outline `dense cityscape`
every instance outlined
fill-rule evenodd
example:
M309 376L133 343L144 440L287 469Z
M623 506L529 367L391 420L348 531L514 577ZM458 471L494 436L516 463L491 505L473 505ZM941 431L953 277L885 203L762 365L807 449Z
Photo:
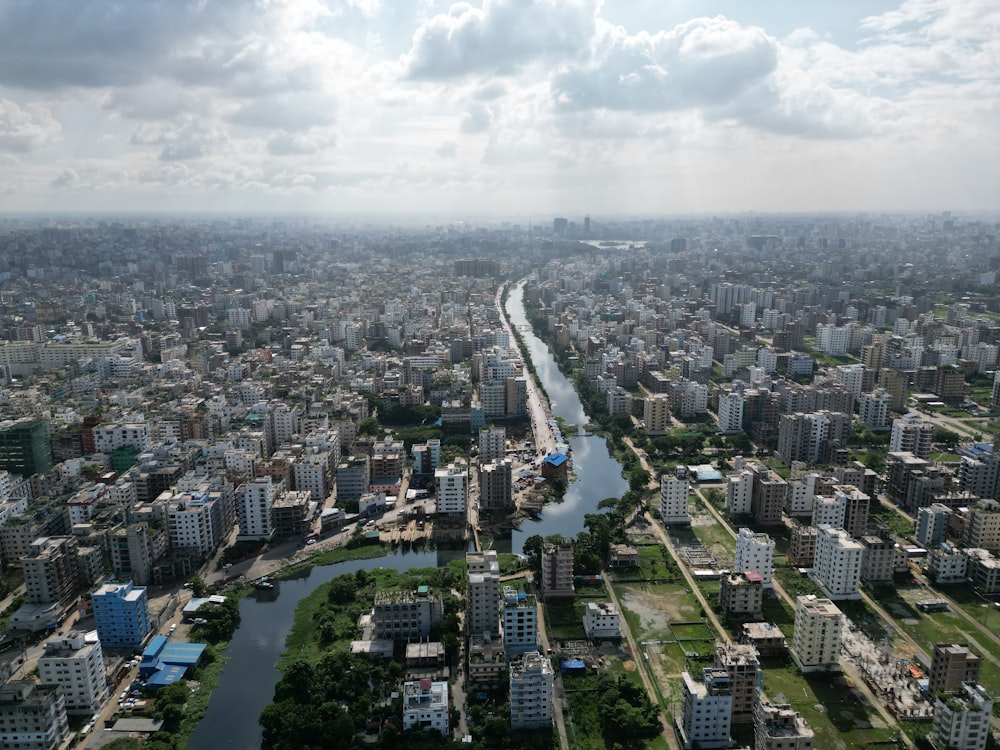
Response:
M1000 256L996 216L943 212L931 214L738 214L653 218L580 216L397 225L313 216L9 216L0 220L0 551L2 555L0 747L359 747L714 748L794 749L875 747L996 748L1000 721L1000 455L993 448L1000 426Z

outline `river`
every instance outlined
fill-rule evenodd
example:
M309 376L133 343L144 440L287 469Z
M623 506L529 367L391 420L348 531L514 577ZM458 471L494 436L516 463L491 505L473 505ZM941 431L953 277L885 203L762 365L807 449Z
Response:
M226 652L227 664L205 714L190 741L191 750L218 750L221 746L251 750L261 747L261 731L256 719L271 700L280 675L275 665L281 655L300 600L322 583L338 575L381 566L398 570L438 566L464 552L459 548L431 553L413 553L313 568L301 577L277 582L275 589L243 598L240 607L241 623ZM621 496L627 489L621 466L610 454L606 441L598 436L569 436L575 477L561 502L546 505L539 520L527 520L512 534L511 549L522 553L524 539L532 535L561 535L573 537L583 529L583 516L596 511L598 503L606 497ZM538 376L552 402L552 413L570 424L582 425L590 421L572 385L562 374L545 344L526 328L522 281L511 289L506 307L512 325L520 329Z
M513 534L512 551L522 553L524 539L532 535L548 536L558 534L573 537L583 529L583 519L586 514L595 512L600 501L608 497L620 497L628 488L627 481L623 478L621 465L610 453L607 442L602 436L569 436L575 480L568 489L562 502L545 505L540 520L526 520ZM544 342L531 331L526 317L523 298L524 281L512 286L507 298L506 311L512 327L518 329L534 365L538 378L551 401L551 412L568 424L583 425L590 421L572 384L560 371L557 363Z

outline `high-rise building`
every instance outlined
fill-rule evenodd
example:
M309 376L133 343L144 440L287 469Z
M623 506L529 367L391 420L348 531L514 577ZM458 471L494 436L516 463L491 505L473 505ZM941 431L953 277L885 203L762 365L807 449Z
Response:
M469 635L495 637L499 635L500 574L496 550L466 552L467 572L467 610L466 631Z
M815 559L812 577L831 600L856 599L860 598L859 589L864 548L862 544L855 540L842 528L835 528L827 524L821 524L817 529L817 539Z
M773 561L775 546L775 542L767 533L755 533L750 528L739 528L737 536L733 572L744 573L755 571L760 575L762 584L765 589L773 589Z
M644 405L643 418L647 435L661 435L666 433L672 426L670 407L670 397L666 394L655 394L645 398Z
M754 721L754 709L757 704L763 677L756 649L750 644L728 644L716 646L713 666L717 669L724 669L729 675L732 700L731 717L731 724L748 724Z
M936 546L945 541L948 517L951 513L951 507L940 503L935 503L918 509L916 531L916 538L920 545L928 549Z
M487 427L479 430L479 439L478 443L479 451L479 460L480 464L486 464L491 462L503 460L506 455L506 431L504 427Z
M513 466L509 458L480 464L479 473L479 507L481 511L489 511L496 510L505 511L510 509L514 506L513 493Z
M850 417L847 413L824 411L806 413L782 414L779 424L777 452L788 466L797 460L815 463L828 460L832 448L842 443L850 426Z
M907 451L919 458L925 459L929 458L934 428L932 424L921 419L914 413L910 413L892 422L890 441L888 450L892 452Z
M64 694L59 686L41 686L32 680L9 681L0 688L0 746L22 750L53 750L59 747L69 734L69 728Z
M468 467L463 461L456 461L445 467L439 467L435 472L435 476L437 491L437 511L439 515L458 516L463 517L467 514L469 485L468 478Z
M751 512L755 522L761 525L780 525L782 521L782 512L786 496L787 483L781 476L767 467L762 465L751 464L751 469L754 473L752 495Z
M27 477L46 472L52 467L52 452L48 424L45 420L25 418L0 422L0 469Z
M509 680L509 695L511 711L511 729L539 729L551 726L553 718L552 708L554 677L549 659L543 656L538 651L526 652L520 659L511 662Z
M726 490L726 512L732 518L751 514L755 472L745 467L737 474L730 475L727 479Z
M40 537L33 542L28 556L21 560L28 601L34 604L51 604L68 605L74 600L84 585L78 554L78 545L77 538L73 536L54 536L52 537Z
M685 750L721 748L729 748L732 741L730 733L733 697L730 676L725 669L704 668L699 680L686 671L682 672L682 711L679 724L681 737Z
M276 496L275 487L270 476L256 478L242 485L237 492L238 498L238 510L240 530L239 538L247 540L265 540L270 538L273 533L272 507Z
M131 580L123 583L106 583L91 594L91 598L97 632L102 645L107 648L124 648L139 649L152 629L146 588L134 586Z
M504 586L502 594L503 645L508 657L513 658L524 653L538 650L538 619L537 604L534 595L520 593L512 587Z
M690 516L688 506L690 487L687 480L664 474L661 478L660 513L662 522L666 524L690 524Z
M733 391L719 395L718 404L717 419L719 430L726 434L736 434L742 432L743 410L743 396L741 392Z
M981 498L1000 499L1000 451L995 450L975 458L967 456L963 456L957 472L957 478L960 489Z
M842 613L831 600L808 595L797 596L795 619L793 629L793 641L790 651L796 663L802 672L823 671L840 671L839 656L841 643Z
M934 701L934 712L930 740L934 748L946 748L950 750L985 750L989 741L991 712L993 708L993 700L983 687L975 683L963 683L957 695L942 696L936 695Z
M869 431L883 431L889 427L887 416L890 403L889 395L882 387L872 392L860 395L859 412L859 420Z
M559 544L548 543L543 547L541 564L542 584L542 592L545 598L556 596L572 596L575 592L573 573L573 548L571 543L565 540Z
M101 708L109 696L109 691L103 659L101 644L96 631L86 633L71 631L64 636L46 641L44 645L44 654L38 658L39 682L43 685L60 685L64 694L66 712L70 714L83 714L90 715Z

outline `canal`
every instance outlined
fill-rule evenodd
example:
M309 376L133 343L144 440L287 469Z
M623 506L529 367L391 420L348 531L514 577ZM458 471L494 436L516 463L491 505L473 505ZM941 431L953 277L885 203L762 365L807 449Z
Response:
M611 455L607 441L602 437L591 435L569 437L575 479L568 489L562 502L546 504L539 520L527 520L512 534L512 551L522 553L524 539L533 535L549 536L558 534L573 538L583 528L584 515L597 511L597 504L606 497L620 497L629 487L623 476L621 464ZM532 332L527 320L524 304L524 280L511 287L505 308L512 327L519 331L537 374L538 379L551 401L551 412L568 424L583 425L590 421L572 384L560 371L557 363L545 343Z
M235 633L225 654L228 661L205 715L197 726L189 745L192 750L215 750L225 747L253 750L261 747L261 731L258 721L259 714L272 701L275 685L281 676L275 665L284 649L285 640L292 626L296 609L301 599L321 584L341 574L381 567L399 570L437 566L437 555L433 552L401 554L368 560L349 561L333 565L311 568L299 578L277 581L273 590L256 592L240 601L241 624Z
M464 552L460 550L399 554L388 557L310 568L302 577L276 582L275 589L245 597L240 604L241 623L225 654L228 661L207 711L191 739L191 750L218 750L221 746L254 750L261 747L261 731L256 719L271 700L280 674L275 666L284 648L300 600L319 585L341 574L383 567L401 570L424 567L435 567ZM588 435L567 437L572 453L574 479L561 502L546 505L539 520L527 520L512 533L511 550L522 553L524 539L532 535L574 537L582 529L585 514L596 512L598 503L604 498L621 496L627 488L620 463L614 459L604 438ZM512 287L505 307L512 325L520 330L540 381L552 402L552 413L573 425L587 424L588 418L571 382L563 376L547 347L528 327L523 300L524 281Z

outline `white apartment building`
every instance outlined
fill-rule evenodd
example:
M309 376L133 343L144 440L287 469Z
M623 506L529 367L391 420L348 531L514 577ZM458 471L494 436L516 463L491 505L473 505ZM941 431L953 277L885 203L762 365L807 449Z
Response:
M828 525L837 528L843 528L845 523L846 506L840 497L819 495L814 497L811 522L813 526Z
M584 629L588 639L609 638L619 638L621 634L621 621L619 612L613 603L603 603L588 602L583 619Z
M467 572L467 597L468 609L466 623L466 632L471 636L481 636L496 637L499 633L500 575L496 550L466 552Z
M741 527L737 535L733 572L744 573L755 571L760 574L762 586L766 589L773 589L773 563L775 543L766 533L756 533L745 527Z
M109 454L119 449L130 448L138 452L149 451L152 446L149 424L142 422L127 422L94 427L93 433L95 452Z
M529 594L522 594L512 587L504 586L502 594L503 646L509 658L531 651L538 651L538 616L536 598Z
M688 504L688 498L690 490L688 480L664 475L661 479L661 493L660 512L662 522L666 524L690 524L690 519Z
M11 680L0 687L0 747L24 750L49 750L60 747L69 733L69 729L64 696L57 686L42 686L32 680Z
M463 462L456 462L444 467L440 467L434 471L437 489L437 514L464 516L467 510L468 496L468 468Z
M929 551L926 562L926 573L936 584L959 583L965 582L968 576L968 557L963 550L957 549L948 544L943 544Z
M726 493L726 511L731 518L743 515L750 515L752 511L754 472L748 469L742 469L739 474L732 475L727 478Z
M957 695L939 696L935 697L933 722L930 739L934 747L951 750L985 750L990 732L990 722L993 700L980 684L963 683L961 691Z
M842 613L831 600L816 597L812 595L797 596L795 619L793 630L793 641L790 651L801 672L824 671L839 671L839 656L841 643Z
M814 506L816 481L820 476L815 473L810 473L804 477L787 481L785 512L790 516L798 518L812 515Z
M449 736L448 684L444 681L433 681L429 679L403 682L403 731L414 729L426 731L437 731L445 737Z
M864 551L864 546L853 538L843 529L823 524L817 527L816 553L812 577L831 600L860 599L859 587Z
M705 668L698 680L686 671L682 672L682 709L679 728L685 750L700 749L729 748L732 741L730 736L732 705L731 683L729 674L725 669Z
M888 452L895 452L905 451L925 460L929 458L934 427L931 423L923 421L916 413L910 413L893 421L892 425Z
M880 388L873 392L861 394L859 405L859 421L868 429L872 431L881 431L888 428L888 410L891 399L885 389Z
M335 465L328 451L305 454L292 464L294 486L296 490L309 492L311 501L324 502L332 490L332 481Z
M836 380L847 388L858 399L861 395L865 369L863 364L849 364L845 365L838 365L835 369L835 376Z
M275 490L271 477L259 477L250 482L244 483L238 491L238 510L240 530L239 538L244 540L267 539L272 535L273 529L271 509L275 498Z
M65 709L68 714L92 714L100 709L109 697L109 690L102 655L102 649L96 630L86 633L71 631L64 636L44 642L44 654L38 658L39 682L43 685L60 685L65 699Z
M212 522L212 499L208 497L208 493L174 492L167 490L156 499L166 501L171 548L196 550L203 555L207 555L213 551L221 540L216 538Z
M818 324L816 328L816 349L826 354L833 356L842 356L846 355L850 337L848 328L839 327L834 324Z
M502 460L506 454L506 431L504 427L489 427L480 429L478 442L479 454L479 461L481 465L496 461Z
M742 393L736 391L719 395L718 403L717 422L720 431L726 434L736 434L742 432L743 407L744 401Z
M538 651L526 652L519 660L511 662L509 676L509 694L512 729L533 729L550 727L553 719L552 706L554 677L549 659L543 656Z

